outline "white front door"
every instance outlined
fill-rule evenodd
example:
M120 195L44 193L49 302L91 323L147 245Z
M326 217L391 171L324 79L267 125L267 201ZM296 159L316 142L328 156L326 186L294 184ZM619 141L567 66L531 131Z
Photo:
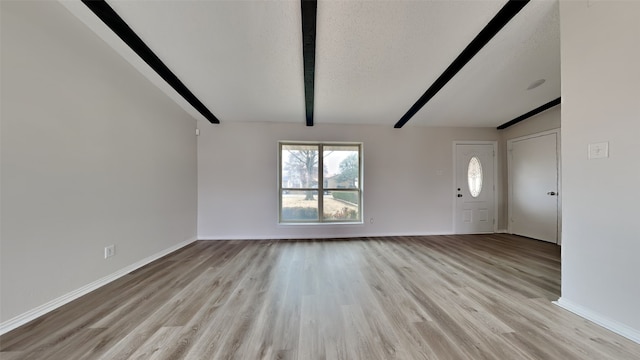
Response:
M558 184L559 180L558 173L558 132L554 131L508 141L509 161L509 229L511 233L550 242L557 243L559 230L558 211L559 203Z
M489 233L495 231L495 178L494 174L495 168L495 143L464 144L456 143L455 148L455 200L454 229L457 234Z

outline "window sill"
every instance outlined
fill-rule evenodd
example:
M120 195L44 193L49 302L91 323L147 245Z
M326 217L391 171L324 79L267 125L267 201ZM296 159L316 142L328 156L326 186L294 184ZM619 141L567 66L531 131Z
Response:
M279 221L278 226L332 226L355 225L362 225L364 224L363 220L358 222L298 222L284 223L280 222Z

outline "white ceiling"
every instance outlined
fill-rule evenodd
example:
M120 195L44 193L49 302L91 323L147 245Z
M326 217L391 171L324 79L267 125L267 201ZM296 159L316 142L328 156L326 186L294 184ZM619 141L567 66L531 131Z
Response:
M168 0L164 1L106 0L112 7L175 74L222 122L263 121L305 123L305 113L300 1L202 1ZM373 124L393 126L504 5L506 0L320 1L318 5L316 54L314 124ZM558 6L557 1L533 0L515 17L421 110L408 122L406 126L497 126L527 112L560 96L560 56ZM193 115L194 110L148 69L118 42L95 15L75 5L65 5ZM537 79L547 79L541 87L527 91L527 87Z
M497 126L528 112L559 97L561 93L560 82L560 43L558 3L553 1L531 1L426 105L412 119L409 124L416 125L485 126ZM526 90L533 82L540 79L546 80L542 85L531 90Z

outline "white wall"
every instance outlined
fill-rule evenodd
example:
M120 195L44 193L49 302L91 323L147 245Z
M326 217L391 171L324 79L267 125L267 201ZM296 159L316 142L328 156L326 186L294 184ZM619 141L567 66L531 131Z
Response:
M498 140L498 133L496 129L408 127L394 130L391 126L367 126L321 125L307 127L302 124L284 124L251 123L237 124L224 123L216 126L201 124L201 134L198 138L198 233L199 239L221 239L368 236L426 234L446 234L452 232L453 192L453 140ZM277 144L279 140L326 141L343 141L364 142L364 192L363 211L365 223L361 225L330 225L302 226L277 224L278 199L277 186Z
M562 288L561 304L626 334L640 342L640 233L638 223L640 196L640 163L638 159L640 142L640 1L561 1L562 109L563 217ZM605 159L587 159L588 144L609 141L610 157Z
M196 238L197 189L195 121L150 83L57 2L17 2L1 1L1 103L1 296L0 319L3 323L160 252ZM115 243L117 256L103 260L103 247Z
M500 230L506 230L508 226L508 186L507 149L507 140L538 133L549 130L557 129L561 127L561 104L523 121L500 131L499 155L501 167L499 172L503 186L500 193L499 206L500 210L498 228Z

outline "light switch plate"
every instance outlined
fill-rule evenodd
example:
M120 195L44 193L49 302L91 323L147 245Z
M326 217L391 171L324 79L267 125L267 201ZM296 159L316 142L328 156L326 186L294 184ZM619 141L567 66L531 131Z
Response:
M595 143L589 144L588 149L588 158L590 159L603 158L608 158L609 156L608 146L608 142L601 142L599 143Z

